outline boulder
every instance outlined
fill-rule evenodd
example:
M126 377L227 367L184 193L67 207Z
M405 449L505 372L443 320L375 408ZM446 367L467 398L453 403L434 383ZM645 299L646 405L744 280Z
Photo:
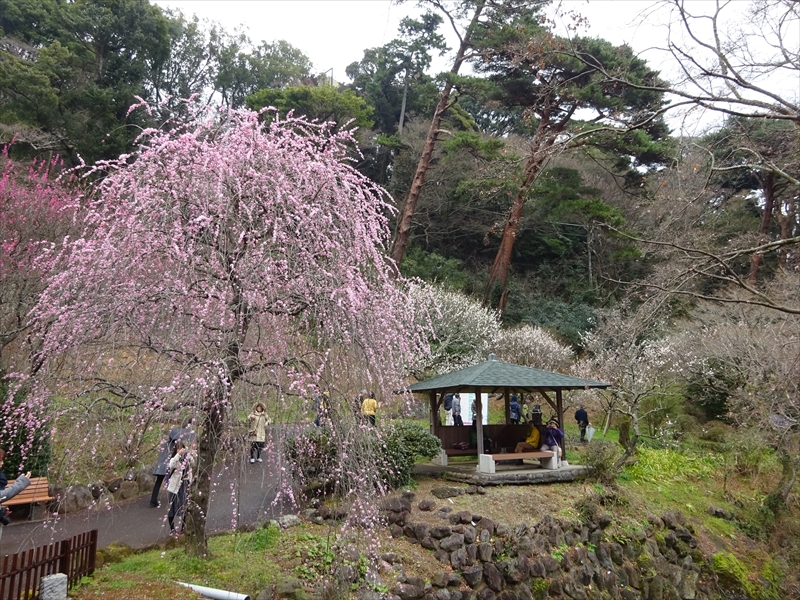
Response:
M430 499L422 499L418 504L418 508L422 511L429 512L434 510L436 506L436 502Z
M120 500L126 500L138 496L139 492L139 486L136 481L124 480L121 483L118 489L114 495L115 499Z
M483 576L488 586L495 592L500 592L504 586L504 579L502 574L494 563L489 562L483 564Z
M462 575L468 586L474 588L482 581L483 575L483 568L480 566L473 566L463 571Z
M104 481L104 486L109 492L114 493L119 489L123 481L123 478L117 477Z
M451 528L447 526L438 526L430 528L430 535L435 539L441 539L445 538L449 536L453 533Z
M453 534L445 538L440 541L440 548L446 551L452 551L458 548L463 547L464 543L464 534Z
M465 548L462 546L453 551L450 555L450 562L453 569L459 571L468 566L468 556Z
M276 519L281 529L285 529L291 527L302 525L302 521L297 515L289 514L280 517Z
M431 490L431 494L440 499L444 499L452 497L457 497L463 493L463 489L461 488L450 486L445 487L435 488Z
M86 508L92 504L94 500L91 489L88 485L75 484L66 488L61 506L60 511L64 513L71 513L79 511ZM120 478L120 483L123 481Z

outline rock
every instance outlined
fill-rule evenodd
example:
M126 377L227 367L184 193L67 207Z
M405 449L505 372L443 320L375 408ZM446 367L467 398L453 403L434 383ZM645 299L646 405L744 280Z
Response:
M422 499L418 504L419 510L427 512L433 511L435 509L436 505L435 501L428 499Z
M450 600L450 593L447 589L441 588L443 589L438 589L434 595L436 599L437 600Z
M469 485L466 489L466 494L468 494L472 495L477 494L477 486L475 485Z
M470 566L474 564L477 559L478 547L473 544L466 546L467 559L466 564Z
M478 538L481 543L486 543L490 541L491 539L491 534L488 530L479 528L478 526L478 530L479 534Z
M445 487L435 488L431 490L431 494L440 499L444 499L461 495L463 489L455 487L449 486Z
M598 526L602 529L607 528L611 524L613 520L613 516L608 513L603 513L597 516Z
M545 567L541 559L537 559L530 562L530 574L532 578L542 578L546 577L547 572Z
M517 551L520 556L532 557L534 554L533 542L530 536L525 535L517 539Z
M485 495L487 492L485 488L481 486L478 486L477 489L477 494L481 495Z
M94 500L91 489L88 485L81 485L77 484L68 487L65 492L60 511L66 513L76 512L86 508L91 505Z
M562 585L564 593L573 600L586 600L587 598L585 587L580 580L580 576L579 573L566 573L562 578Z
M494 591L487 587L481 589L477 592L477 596L478 600L496 600L496 595Z
M440 541L440 548L446 551L452 551L458 548L463 547L464 543L464 534L453 534L445 538Z
M697 589L698 573L691 571L684 571L681 581L677 587L679 597L684 600L694 600L697 596Z
M413 526L414 531L414 535L417 539L421 540L425 538L430 536L430 526L424 523L418 523Z
M484 517L477 524L477 528L480 530L485 530L489 532L489 535L493 535L495 532L495 523L491 519Z
M302 521L297 515L289 514L280 517L276 519L281 529L288 529L286 528L302 525Z
M495 534L499 536L499 537L508 538L510 537L512 532L511 528L508 524L504 523L497 523L495 530Z
M457 514L458 518L458 522L462 524L471 524L472 520L472 513L469 511L459 511Z
M134 479L139 486L140 492L150 492L153 490L155 483L155 477L149 473L145 471L138 471Z
M493 554L493 546L489 543L480 543L478 546L478 556L482 562L487 562L491 561Z
M350 583L354 582L358 578L358 574L351 565L343 564L337 566L334 573L334 576L337 581L341 583Z
M450 554L450 562L453 569L459 571L468 565L468 556L465 547L459 547Z
M662 519L654 515L651 514L647 516L647 521L656 529L661 529L665 527L664 523Z
M415 500L416 496L417 495L413 492L406 490L401 495L402 499L410 504L411 503Z
M426 536L420 540L421 546L426 549L435 551L439 548L438 543L430 536Z
M449 574L448 587L459 587L462 585L463 581L461 577L458 573L452 572Z
M430 535L435 539L442 539L449 536L453 533L451 528L447 526L439 526L430 528Z
M440 548L440 549L435 551L434 556L439 562L443 564L450 565L450 553Z
M403 528L400 526L396 524L392 524L389 529L391 534L393 538L399 538L403 536Z
M414 600L423 596L424 592L424 588L415 586L407 583L398 583L392 590L393 593L400 597L401 600Z
M463 533L464 537L465 544L472 544L476 541L477 533L476 529L473 526L469 525L464 527Z
M463 571L462 575L468 586L474 588L482 581L483 575L483 568L480 566L473 566Z
M560 564L554 557L547 555L540 559L543 566L545 570L548 574L552 574L557 573L560 569Z
M503 589L504 585L503 575L494 563L489 562L483 564L483 575L487 584L493 591L498 592Z
M439 513L440 512L448 514L452 512L454 510L449 506L443 506L438 509Z
M438 588L442 588L447 587L449 579L449 572L442 570L435 572L431 577L430 580L431 585Z
M674 529L679 526L682 526L686 524L686 517L681 511L677 510L668 511L663 514L661 518L665 526L670 529Z
M624 558L623 547L618 543L612 543L609 548L610 552L611 560L617 565L622 565Z
M399 513L405 511L411 511L412 507L410 502L404 499L393 497L391 498L387 498L382 501L380 507L384 510Z
M135 481L127 480L123 480L114 495L116 500L126 500L138 496L139 492L139 484Z
M104 482L105 487L109 492L114 493L119 489L123 481L123 478L117 477Z

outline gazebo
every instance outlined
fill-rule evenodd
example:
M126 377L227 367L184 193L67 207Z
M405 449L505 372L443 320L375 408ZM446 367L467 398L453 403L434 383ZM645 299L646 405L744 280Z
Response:
M524 424L515 425L510 422L510 397L512 393L534 393L540 395L554 411L562 429L564 425L563 402L562 391L597 388L602 389L609 388L610 384L507 363L497 360L493 353L486 362L413 384L408 388L413 392L429 392L431 433L440 439L445 455L476 455L475 451L453 450L454 443L469 440L469 427L440 425L439 410L445 394L458 392L475 393L475 412L477 416L477 455L484 455L484 435L508 447L512 447L519 441L523 441L527 435L528 425ZM481 397L483 393L492 394L502 393L505 403L505 424L484 425L482 421L483 408Z

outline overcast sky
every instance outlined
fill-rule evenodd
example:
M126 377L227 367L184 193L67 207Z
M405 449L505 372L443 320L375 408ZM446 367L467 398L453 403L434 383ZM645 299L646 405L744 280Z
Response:
M302 51L311 59L316 73L326 72L339 82L350 83L345 73L346 66L361 59L365 49L384 45L396 37L399 21L405 16L421 14L421 10L413 0L398 5L387 0L151 0L162 7L179 9L187 16L193 15L220 23L229 32L243 27L253 42L285 40ZM665 22L667 12L655 9L660 3L656 0L562 0L553 3L545 10L548 17L566 23L569 19L556 16L573 11L586 17L586 26L578 30L576 34L601 37L615 44L627 43L656 70L669 79L678 78L677 66L662 53L652 49L666 46L667 28ZM690 121L681 121L676 114L670 113L670 125L693 135L719 120L719 114L694 111ZM742 17L748 2L736 1L724 13L735 18L720 26L738 28L737 17ZM695 12L707 12L713 9L716 0L687 0L687 5ZM780 80L774 83L783 92L792 95L800 88L800 82ZM444 57L435 59L432 71L439 72L449 69L452 62ZM456 39L452 32L448 37L450 47L455 45ZM447 34L451 28L443 26L443 33Z
M332 69L335 80L349 83L344 71L347 65L362 58L365 49L383 45L396 37L399 21L406 16L420 14L420 10L412 0L399 6L387 0L153 0L162 7L179 9L187 16L195 14L202 19L217 21L230 32L243 25L253 42L284 40L303 51L311 60L317 73ZM567 0L561 3L564 7L578 11L588 17L591 24L590 34L597 35L615 43L628 42L636 49L644 49L648 41L652 39L652 27L632 24L640 12L653 4L652 1L630 0ZM441 69L450 68L444 58L440 60ZM451 47L456 40L450 37Z

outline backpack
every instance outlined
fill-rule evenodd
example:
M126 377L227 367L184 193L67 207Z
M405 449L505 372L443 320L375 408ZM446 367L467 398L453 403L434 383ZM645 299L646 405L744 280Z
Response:
M455 449L465 450L469 449L469 442L463 441L459 442L455 442L452 447Z
M454 394L450 393L449 393L445 395L444 400L444 407L445 411L450 411L452 408Z

